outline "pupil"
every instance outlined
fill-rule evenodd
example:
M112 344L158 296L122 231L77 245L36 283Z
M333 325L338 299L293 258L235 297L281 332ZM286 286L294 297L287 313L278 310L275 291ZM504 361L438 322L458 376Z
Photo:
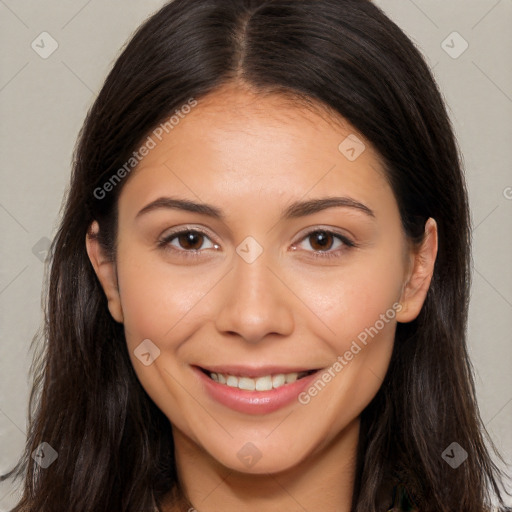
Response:
M195 247L201 239L202 235L196 233L190 232L188 232L188 233L180 235L180 245L185 248L190 249L197 249L198 247ZM199 243L199 247L201 246L201 243Z
M331 245L327 242L329 242L330 234L327 233L323 231L319 231L314 235L315 241L314 243L320 246L320 249L324 249L329 247Z

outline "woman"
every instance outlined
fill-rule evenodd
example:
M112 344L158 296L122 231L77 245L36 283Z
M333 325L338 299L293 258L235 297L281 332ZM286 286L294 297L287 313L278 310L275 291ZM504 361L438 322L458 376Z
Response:
M374 5L366 0L173 0L142 25L119 58L88 115L78 143L66 209L53 245L46 325L47 344L35 382L31 423L25 457L16 469L25 476L24 494L15 511L311 510L368 512L400 510L481 512L490 508L492 492L501 504L500 473L490 457L478 413L465 338L469 282L469 217L466 190L451 126L431 73L408 37Z

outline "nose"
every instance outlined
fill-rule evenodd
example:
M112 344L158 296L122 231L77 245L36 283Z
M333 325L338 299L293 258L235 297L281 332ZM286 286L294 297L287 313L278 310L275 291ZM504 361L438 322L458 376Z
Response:
M249 343L257 343L263 340L270 334L281 335L289 335L293 332L294 326L293 307L294 295L283 278L278 271L271 269L263 253L260 257L251 263L246 262L243 258L236 256L234 262L234 268L228 273L223 281L221 290L222 296L216 320L216 326L219 332L232 335L238 335Z

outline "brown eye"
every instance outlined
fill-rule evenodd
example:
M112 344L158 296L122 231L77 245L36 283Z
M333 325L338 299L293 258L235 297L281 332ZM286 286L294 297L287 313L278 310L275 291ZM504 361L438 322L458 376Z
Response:
M298 245L308 253L313 257L324 258L332 257L333 258L339 258L347 251L354 247L357 247L356 243L352 241L345 236L328 230L318 229L307 233ZM303 247L306 242L309 247Z
M310 242L311 247L316 251L324 251L329 249L332 247L334 238L332 233L325 231L316 231L308 235Z
M199 250L203 243L204 235L200 233L193 231L188 231L180 234L176 237L181 248L188 250Z
M201 254L204 249L219 249L218 245L213 243L208 235L198 230L187 229L169 234L159 240L158 245L163 248L173 251L184 256L188 255L193 256Z

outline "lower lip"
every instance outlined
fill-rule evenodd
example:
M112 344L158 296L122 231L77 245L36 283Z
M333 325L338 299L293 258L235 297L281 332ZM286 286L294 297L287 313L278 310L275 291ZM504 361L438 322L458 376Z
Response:
M239 412L247 414L267 414L283 408L295 401L298 401L298 395L307 387L312 383L317 376L317 372L302 378L292 383L284 385L278 388L267 391L251 391L243 390L225 385L215 381L198 368L194 367L194 371L196 372L206 391L209 396L221 404Z

